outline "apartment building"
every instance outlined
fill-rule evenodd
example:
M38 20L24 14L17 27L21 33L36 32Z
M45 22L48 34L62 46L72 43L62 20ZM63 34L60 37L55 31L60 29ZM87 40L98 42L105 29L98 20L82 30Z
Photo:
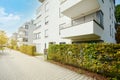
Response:
M16 42L17 40L18 33L14 32L11 37L11 39L15 40Z
M24 23L20 28L19 26L17 38L18 44L19 46L25 44L31 45L33 42L34 34L33 36L33 31L35 27L34 22L32 19L31 21Z
M115 38L115 24L116 22L114 13L115 9L115 0L38 0L43 4L37 9L36 14L36 19L34 23L36 24L36 28L34 31L35 38L33 42L36 46L37 48L37 52L43 53L44 51L44 49L48 48L48 45L51 44L65 44L63 43L69 44L74 43L97 42L101 42L116 43Z

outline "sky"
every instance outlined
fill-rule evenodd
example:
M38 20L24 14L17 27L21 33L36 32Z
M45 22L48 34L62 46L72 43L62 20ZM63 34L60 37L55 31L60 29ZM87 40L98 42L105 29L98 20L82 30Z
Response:
M29 21L34 18L35 18L36 9L40 6L40 2L37 1L39 0L0 0L0 30L4 30L7 34L9 36L13 35L12 34L12 33L17 32L18 28L27 21ZM116 0L116 5L119 4L120 4L120 0Z
M37 1L39 0L0 0L0 30L4 30L6 32L8 36L11 36L12 33L17 32L18 28L27 21L29 21L34 18L36 13L36 9L40 6L40 2Z
M119 4L120 4L120 0L114 0L116 1L116 5Z

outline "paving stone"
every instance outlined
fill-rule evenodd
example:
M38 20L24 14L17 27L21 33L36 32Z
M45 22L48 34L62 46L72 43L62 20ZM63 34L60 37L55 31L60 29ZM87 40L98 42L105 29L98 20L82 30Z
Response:
M35 57L29 56L17 51L12 50L8 49L3 52L0 52L0 80L96 80L92 78L82 74L79 74L75 72L70 70L54 64L50 63L46 61L45 62L43 56Z

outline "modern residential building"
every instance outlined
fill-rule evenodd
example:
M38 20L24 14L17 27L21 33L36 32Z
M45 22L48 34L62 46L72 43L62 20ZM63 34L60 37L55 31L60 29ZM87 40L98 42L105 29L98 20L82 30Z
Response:
M19 46L25 44L29 44L29 45L33 43L33 37L34 39L33 31L35 27L36 26L32 23L35 21L32 20L30 21L25 23L18 29L18 33L17 38L18 44Z
M43 53L44 51L44 49L48 48L48 45L51 44L65 44L63 43L69 44L74 43L97 42L101 42L116 43L115 38L115 32L116 32L115 28L115 24L116 22L114 13L115 11L115 0L38 0L42 3L41 6L37 9L36 14L36 19L34 23L36 24L36 28L34 31L35 38L33 42L36 46L37 48L37 52Z
M17 41L18 32L17 34L16 32L12 34L11 39L12 39L16 41Z

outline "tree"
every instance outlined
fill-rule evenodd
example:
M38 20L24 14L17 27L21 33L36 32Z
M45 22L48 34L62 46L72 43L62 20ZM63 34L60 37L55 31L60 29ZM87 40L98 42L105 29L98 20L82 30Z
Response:
M4 45L5 47L6 42L7 44L8 39L5 32L1 30L0 31L0 48L2 49Z
M13 49L17 50L18 48L17 44L17 40L13 39L11 39L10 43L10 47Z
M116 21L119 23L120 23L120 4L116 6L115 9L116 9L115 12Z
M11 39L11 45L13 46L17 46L17 41L13 39Z

